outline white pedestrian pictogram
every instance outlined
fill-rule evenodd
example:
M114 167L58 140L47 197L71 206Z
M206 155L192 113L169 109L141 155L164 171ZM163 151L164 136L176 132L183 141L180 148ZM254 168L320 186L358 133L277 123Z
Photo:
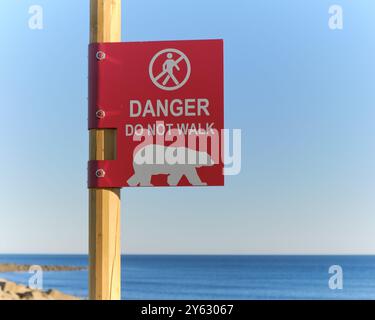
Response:
M191 67L190 62L186 55L180 51L176 49L166 49L157 53L153 58L150 63L149 67L149 71L150 77L153 83L159 88L164 90L171 91L176 90L182 87L188 80L190 76L191 71ZM182 80L177 77L175 71L179 72L183 69L179 66L183 61L186 65L186 72L185 76ZM162 70L155 70L156 76L154 73L154 68L155 62L159 59L165 59L162 65Z
M167 57L168 59L164 62L163 67L163 71L154 79L157 81L166 74L168 74L168 75L163 82L164 87L165 86L171 78L175 84L176 85L180 84L179 83L179 82L175 77L173 74L173 71L175 67L179 72L180 70L180 66L179 68L178 64L183 58L181 57L176 61L172 59L173 55L172 53L168 53Z

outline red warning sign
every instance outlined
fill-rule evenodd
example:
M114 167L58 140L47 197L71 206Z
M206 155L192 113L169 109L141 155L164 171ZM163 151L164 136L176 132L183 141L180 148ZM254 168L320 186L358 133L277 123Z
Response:
M137 42L91 44L89 50L89 129L117 129L117 154L115 160L89 161L88 172L88 184L90 188L101 187L174 186L224 186L223 163L223 144L222 131L224 127L223 74L223 40L198 40L189 41Z

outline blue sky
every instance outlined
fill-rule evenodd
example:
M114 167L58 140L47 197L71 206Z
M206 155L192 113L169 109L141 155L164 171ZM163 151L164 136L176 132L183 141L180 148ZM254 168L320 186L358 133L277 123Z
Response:
M123 0L123 41L136 41L223 38L225 42L225 122L227 128L242 129L242 170L239 176L228 177L224 188L122 189L122 251L128 253L225 253L236 254L255 253L304 254L327 253L375 253L375 128L374 123L375 44L373 40L375 5L373 0L283 0L237 0L229 1L207 0ZM2 182L0 186L0 253L86 253L88 233L86 170L88 154L87 109L87 54L89 15L89 0L1 0L0 39L1 43L0 76L2 120L0 128L2 143L0 162L2 169ZM328 28L328 8L334 3L344 8L344 29L334 31ZM28 29L29 6L37 4L44 8L44 30Z

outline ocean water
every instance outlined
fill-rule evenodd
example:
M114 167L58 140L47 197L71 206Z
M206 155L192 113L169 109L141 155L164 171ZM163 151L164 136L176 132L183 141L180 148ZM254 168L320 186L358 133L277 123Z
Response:
M375 299L375 256L207 256L151 255L124 255L122 259L122 299L129 299L274 299ZM66 293L86 298L88 294L88 272L84 271L58 272L44 272L43 281L45 291L53 287ZM0 263L83 266L87 266L88 257L83 255L0 255ZM327 270L333 265L339 265L343 268L344 286L342 290L329 290L328 282L330 275ZM0 273L0 277L17 282L27 284L31 273Z

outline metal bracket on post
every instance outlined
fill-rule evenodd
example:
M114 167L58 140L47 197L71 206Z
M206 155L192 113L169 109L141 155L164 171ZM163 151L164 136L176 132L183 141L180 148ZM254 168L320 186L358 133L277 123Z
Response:
M116 171L117 164L116 160L89 160L88 163L88 188L120 188L122 185L116 185L116 180L119 180L111 174Z
M88 125L88 129L118 129L118 118L119 112L113 111L106 111L105 107L99 106L97 102L98 98L98 94L101 90L103 83L99 76L100 70L104 63L110 63L110 60L104 50L101 49L101 43L94 43L89 45L89 96ZM119 164L115 160L88 160L88 188L118 188L122 187L116 183L116 177L112 176Z

